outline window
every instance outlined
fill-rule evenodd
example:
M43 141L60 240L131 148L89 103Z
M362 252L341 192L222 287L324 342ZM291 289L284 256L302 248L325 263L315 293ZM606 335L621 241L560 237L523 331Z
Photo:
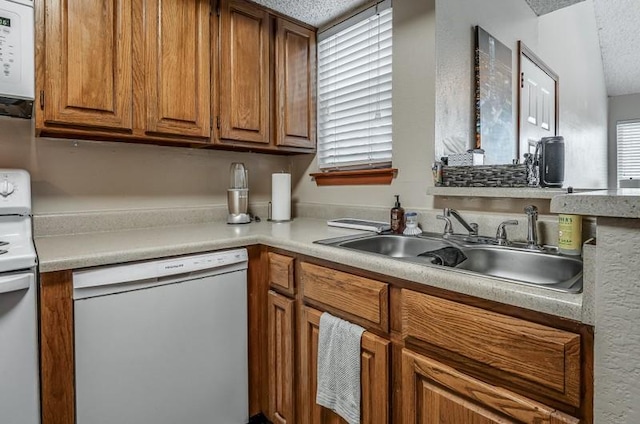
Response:
M617 162L618 184L620 180L627 180L629 179L640 180L640 121L622 121L617 123Z
M339 170L390 167L392 156L392 16L391 1L387 0L319 34L318 53L318 159L319 167L324 170Z

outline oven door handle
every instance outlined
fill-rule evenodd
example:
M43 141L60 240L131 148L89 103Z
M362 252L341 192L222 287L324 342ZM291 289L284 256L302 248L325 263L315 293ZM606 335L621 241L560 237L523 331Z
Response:
M21 274L19 275L10 276L4 277L0 277L0 294L8 293L27 289L30 287L32 279L32 274Z

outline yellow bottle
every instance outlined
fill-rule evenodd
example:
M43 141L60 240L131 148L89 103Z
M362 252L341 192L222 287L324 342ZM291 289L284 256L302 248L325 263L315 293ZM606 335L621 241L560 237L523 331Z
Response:
M571 255L580 255L582 246L582 217L579 215L560 214L558 217L558 246L560 254Z

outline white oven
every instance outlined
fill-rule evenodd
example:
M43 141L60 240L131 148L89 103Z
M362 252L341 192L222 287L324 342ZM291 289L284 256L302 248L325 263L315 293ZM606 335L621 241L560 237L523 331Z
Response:
M40 424L40 414L37 314L37 301L36 254L32 238L30 176L26 171L9 169L0 169L0 424Z

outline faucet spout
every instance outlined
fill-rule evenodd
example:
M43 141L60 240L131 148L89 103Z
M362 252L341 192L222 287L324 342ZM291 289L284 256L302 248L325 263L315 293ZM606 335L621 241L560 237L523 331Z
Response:
M469 232L469 236L478 236L478 224L474 223L467 223L460 215L455 209L448 208L444 208L444 216L448 217L452 216Z
M537 229L537 223L538 211L535 205L529 205L524 208L524 211L527 215L528 220L527 243L526 248L532 250L543 250L539 243Z

